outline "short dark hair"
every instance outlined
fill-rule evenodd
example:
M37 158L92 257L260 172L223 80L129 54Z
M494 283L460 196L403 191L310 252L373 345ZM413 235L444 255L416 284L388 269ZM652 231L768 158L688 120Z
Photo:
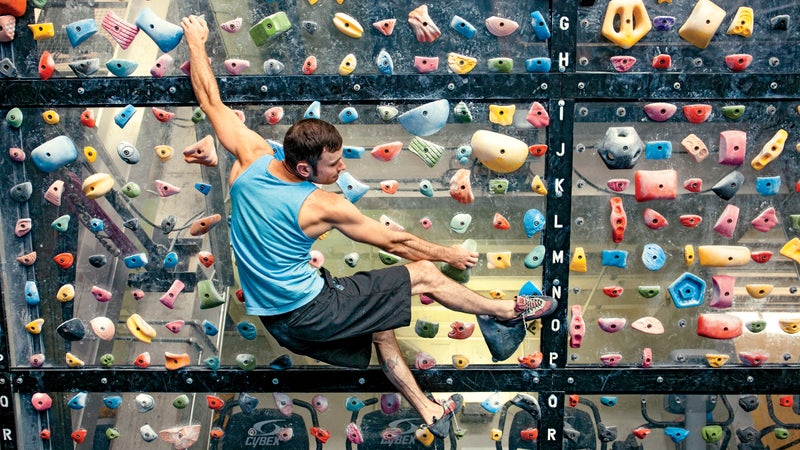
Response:
M290 170L294 172L298 163L305 161L311 166L312 171L316 172L316 165L324 151L334 152L339 150L342 146L342 137L336 128L331 124L319 119L308 118L300 120L292 125L286 132L283 143L286 164Z

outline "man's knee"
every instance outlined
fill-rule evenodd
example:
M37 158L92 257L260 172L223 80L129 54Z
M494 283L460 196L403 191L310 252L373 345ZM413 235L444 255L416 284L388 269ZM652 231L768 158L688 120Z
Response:
M436 281L442 275L438 267L433 262L426 260L412 262L406 266L410 275L412 286L421 286L428 285Z

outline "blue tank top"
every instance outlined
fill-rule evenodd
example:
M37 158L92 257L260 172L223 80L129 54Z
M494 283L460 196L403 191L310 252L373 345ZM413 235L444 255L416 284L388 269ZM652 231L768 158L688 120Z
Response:
M310 182L286 182L270 174L268 167L274 156L266 155L253 162L233 183L230 190L232 203L231 226L231 239L237 263L240 282L245 296L247 313L253 315L275 315L289 312L310 302L322 289L324 283L317 270L309 264L311 247L315 240L310 238L303 232L298 223L299 211L306 197L318 188Z

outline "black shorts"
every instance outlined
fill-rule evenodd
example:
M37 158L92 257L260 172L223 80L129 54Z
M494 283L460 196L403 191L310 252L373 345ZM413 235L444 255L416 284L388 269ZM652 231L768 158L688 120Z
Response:
M320 274L325 280L325 285L319 295L309 303L291 312L275 316L260 316L262 322L278 343L295 353L308 356L323 362L335 365L362 369L368 366L371 358L373 333L408 326L411 320L411 285L409 272L403 265L376 270L356 273L349 277L335 278L324 268L320 268Z

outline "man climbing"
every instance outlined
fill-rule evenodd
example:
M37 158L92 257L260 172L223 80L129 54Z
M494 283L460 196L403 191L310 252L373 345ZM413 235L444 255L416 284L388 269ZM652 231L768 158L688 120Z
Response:
M492 300L475 293L444 275L432 261L444 262L462 270L475 266L479 254L459 247L446 247L428 242L406 232L392 231L377 221L365 216L350 202L341 196L315 187L335 183L345 168L342 155L342 138L332 124L316 119L301 120L290 127L284 138L284 160L275 159L273 150L264 138L245 126L232 110L222 103L217 82L210 66L205 46L209 31L203 19L191 15L181 21L190 52L191 82L198 102L213 127L219 141L235 158L229 177L231 201L231 237L248 314L257 315L278 343L292 351L335 365L360 368L368 367L373 344L382 369L393 384L413 406L436 437L443 438L449 433L452 419L461 407L462 397L457 393L441 404L429 399L417 384L400 351L393 329L410 325L412 296L424 293L451 310L480 315L497 331L497 336L486 336L489 346L500 346L504 330L524 328L524 322L552 313L557 304L551 297L519 296L514 300ZM413 262L405 265L358 273L348 277L336 278L323 268L317 270L309 264L311 246L319 236L335 228L351 239L372 245ZM494 349L493 355L506 351Z

